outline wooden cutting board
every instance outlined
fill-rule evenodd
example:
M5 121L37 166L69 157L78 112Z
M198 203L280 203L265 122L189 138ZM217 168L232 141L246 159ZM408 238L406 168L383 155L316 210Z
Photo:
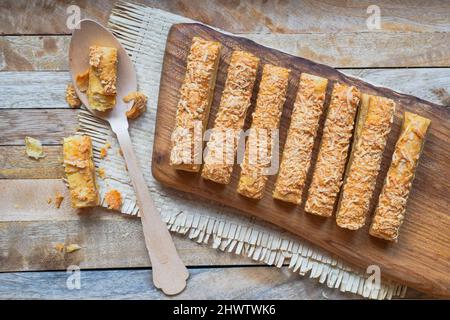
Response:
M361 80L349 77L330 67L264 47L244 38L226 35L200 24L178 24L171 28L167 42L161 78L152 164L152 171L155 178L165 185L212 200L273 223L327 250L353 265L364 269L370 265L379 265L382 276L431 294L450 297L450 109L411 96L398 93L386 88L376 87ZM224 186L203 180L198 173L179 172L169 166L170 138L173 127L180 88L185 72L186 59L193 35L222 42L223 47L208 128L213 124L226 78L226 72L232 51L237 49L249 51L261 58L261 64L269 63L292 69L289 87L280 127L280 147L282 151L297 89L298 80L301 73L306 72L344 83L357 86L362 92L388 97L396 101L397 105L393 128L389 137L372 205L372 213L381 189L399 132L404 111L410 111L431 119L431 124L408 203L406 218L402 227L398 243L391 243L371 237L368 233L368 225L357 231L343 230L336 225L334 217L326 219L305 213L302 206L289 205L272 198L275 176L269 178L263 199L259 201L250 200L239 195L236 190L240 169L235 165L231 185ZM245 129L249 127L251 114L254 108L256 92L261 74L260 67L251 108L248 113ZM316 139L311 168L313 169L320 139ZM319 133L320 138L324 120L323 116ZM313 173L310 169L309 182ZM327 102L331 91L329 86Z

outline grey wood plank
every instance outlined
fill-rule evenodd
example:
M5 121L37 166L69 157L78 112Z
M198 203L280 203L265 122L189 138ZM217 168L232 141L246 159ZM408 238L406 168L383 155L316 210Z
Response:
M279 48L288 53L338 68L360 68L375 67L379 68L394 67L445 67L450 65L450 51L446 45L450 39L450 32L429 32L425 33L405 32L386 33L386 32L371 32L309 33L241 33L240 35L256 41L265 46ZM64 35L60 36L0 36L0 71L32 71L45 70L54 71L67 70L68 66L67 54L70 37Z
M0 72L0 92L4 92L7 99L0 99L0 109L17 108L32 109L69 108L65 100L65 89L70 80L69 72L33 71L35 72ZM362 78L367 81L405 93L411 94L423 99L439 104L449 104L450 82L450 68L401 68L397 69L340 69L344 73ZM45 82L45 88L42 87Z
M4 71L43 70L68 70L68 58L67 54L70 40L70 36L60 36L57 35L53 36L0 36L0 70ZM36 23L30 23L31 26ZM32 18L35 20L36 16Z
M45 157L38 160L26 156L25 146L0 146L0 179L54 179L63 177L62 154L62 146L58 145L58 146L43 146Z
M0 72L0 91L3 97L0 102L0 109L16 108L39 109L64 108L69 108L65 98L66 87L71 81L69 72L65 71L61 72L46 72L30 71L28 72Z
M16 109L7 109L0 111L0 142L0 146L11 145L25 145L24 140L25 136L31 136L41 140L42 144L53 145L58 145L62 144L62 138L75 133L78 126L78 121L77 117L78 109L30 109L26 110Z
M0 271L63 270L69 265L77 264L86 269L103 268L148 267L150 263L143 236L141 221L137 218L111 211L100 207L83 210L71 209L69 192L61 180L0 180L0 193L5 200L0 203ZM182 235L173 234L176 247L185 264L190 266L256 264L253 260L242 256L226 253L210 248L210 244L202 246ZM82 249L72 253L59 252L55 247L57 243L81 245ZM48 198L53 199L58 191L65 197L59 209L52 203L47 203ZM159 195L153 193L153 198Z
M318 32L341 32L345 31L368 32L366 24L368 6L374 4L372 0L352 1L316 1L306 0L280 1L275 5L270 1L264 1L180 0L131 0L130 2L139 3L169 11L178 14L234 32L289 33ZM66 9L73 1L45 1L45 5L40 1L12 0L4 0L0 13L0 34L40 34L69 33L66 24L67 15ZM416 0L402 1L382 0L376 2L381 11L383 32L408 32L449 31L449 5L446 1L432 0L425 1ZM99 0L97 1L81 1L77 2L84 17L94 19L105 24L116 0ZM32 18L35 23L28 23Z
M357 298L357 296L348 293L344 294L336 290L330 289L312 279L302 278L283 268L281 271L272 267L240 267L236 268L212 268L190 269L190 276L187 287L181 294L175 297L166 297L158 290L153 287L151 274L150 270L127 270L81 271L81 290L68 290L66 283L69 275L65 272L44 272L6 273L0 274L0 299L152 299L212 299L216 300L235 299L326 299L342 299Z
M116 217L83 215L79 220L0 222L0 272L11 271L46 270L65 270L69 265L76 264L85 269L100 268L149 267L150 263L143 236L141 223L139 219L121 216L115 213ZM259 264L248 258L212 249L209 245L199 244L182 235L172 234L178 252L184 263L189 266L236 265L246 265ZM59 252L56 248L57 243L70 244L77 244L83 248L73 253ZM99 213L103 210L95 210Z
M361 299L360 296L349 293L343 293L338 290L329 288L325 285L318 283L316 279L311 279L294 274L285 267L280 270L273 267L261 266L225 268L189 268L190 276L187 287L180 295L173 297L164 296L161 292L153 287L152 282L151 271L147 269L135 270L131 269L119 270L80 270L80 289L69 289L67 285L68 277L73 274L62 271L58 272L38 272L0 273L0 299L147 299L151 300L160 299L208 299L217 300L240 299L253 299L257 300L276 299ZM408 290L406 297L417 299L431 297L414 290Z
M316 34L308 33L296 35L292 34L275 35L269 36L262 34L245 34L245 36L265 46L279 48L283 48L284 52L337 68L376 68L423 67L445 67L450 65L450 50L446 44L450 39L450 33L382 33L374 32L372 33L330 33Z

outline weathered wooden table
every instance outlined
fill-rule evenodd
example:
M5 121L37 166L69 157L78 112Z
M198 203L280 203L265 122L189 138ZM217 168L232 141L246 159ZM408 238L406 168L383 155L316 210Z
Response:
M13 0L0 3L0 159L0 189L12 188L19 179L27 179L28 188L14 192L29 192L31 201L41 201L43 210L32 212L26 209L28 205L0 195L0 199L9 209L0 213L0 298L143 298L156 299L165 297L152 287L148 260L138 220L97 208L80 215L73 212L65 201L59 210L46 203L46 194L62 188L61 139L77 130L77 110L69 109L64 100L64 89L69 80L67 57L70 30L66 27L67 9L72 1L37 1ZM232 32L268 38L296 54L343 69L346 73L441 104L450 105L450 2L440 1L378 1L381 29L371 29L378 8L370 7L373 1L211 1L170 0L166 1L140 1L152 6L183 15ZM341 299L358 297L327 288L314 280L301 277L284 268L280 269L257 264L246 258L219 252L174 234L177 248L191 272L188 288L176 298L195 299L271 299ZM105 24L115 1L80 1L81 16L92 18ZM24 139L28 134L44 142L46 157L38 161L25 156ZM68 290L66 267L78 263L82 268L80 290ZM57 242L80 244L84 249L70 254L61 254L53 248ZM433 298L410 289L406 296L411 298Z

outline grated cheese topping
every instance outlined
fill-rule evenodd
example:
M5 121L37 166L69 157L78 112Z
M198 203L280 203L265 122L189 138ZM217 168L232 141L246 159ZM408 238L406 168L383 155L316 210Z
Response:
M409 112L405 112L401 133L396 144L392 159L378 203L369 233L373 236L392 241L398 239L399 231L405 216L407 200L411 189L413 180L425 139L426 132L431 121L428 119Z
M328 80L323 78L303 73L299 83L299 88L291 117L291 121L286 140L279 172L273 193L273 197L277 199L298 204L301 202L301 197L310 163L312 151L319 123L319 120L324 108L324 101Z
M202 172L202 177L219 183L226 184L230 182L237 146L239 134L243 127L247 111L249 106L256 77L259 59L250 53L242 51L234 51L232 55L228 71L225 87L222 93L220 105L210 137L207 145Z
M332 214L337 195L340 189L341 185L354 125L354 120L360 99L360 93L358 89L352 86L336 83L333 89L332 95L325 124L320 148L314 172L313 177L305 207L305 211L317 215L328 217Z
M386 145L388 135L391 129L395 108L395 103L390 99L370 95L367 107L364 103L360 108L367 108L367 114L364 119L361 119L362 124L362 128L360 136L355 144L355 149L352 153L351 160L346 180L343 187L342 195L336 219L337 223L340 227L347 228L353 230L361 228L365 223L368 214L370 201L374 190L381 163L383 152Z
M207 122L210 108L220 54L220 43L212 41L208 41L198 37L194 37L187 60L186 74L180 90L180 98L177 107L175 126L171 138L171 145L170 164L180 169L191 171L197 171L201 168L198 159L201 159L203 135Z
M266 168L270 167L272 159L272 146L274 130L278 129L283 106L285 102L290 70L285 68L274 66L266 63L263 69L255 110L252 115L252 122L250 130L250 134L248 138L243 162L241 165L241 173L237 191L242 195L250 198L257 199L262 198L264 189L267 181Z

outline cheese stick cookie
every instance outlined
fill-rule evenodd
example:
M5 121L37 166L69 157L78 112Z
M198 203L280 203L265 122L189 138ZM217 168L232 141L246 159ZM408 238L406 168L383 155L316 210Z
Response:
M106 111L112 109L116 103L116 92L117 70L118 57L116 48L109 47L91 46L89 53L89 79L87 91L89 106L93 109L100 111Z
M64 166L71 195L71 203L73 208L80 208L96 206L99 204L99 197L95 177L95 166L93 162L91 137L76 135L63 139Z
M380 168L383 152L385 148L388 135L391 129L395 108L395 104L391 99L363 94L355 132L353 145L347 168L346 176L337 211L336 222L340 227L355 230L364 226L369 209L369 206Z
M291 118L291 121L284 148L280 170L275 186L273 197L280 200L296 204L300 204L307 173L309 169L311 156L312 151L319 123L324 107L324 103L328 80L324 78L319 77L305 73L302 73L300 78L298 91Z
M305 211L309 213L327 217L331 216L333 211L334 205L341 185L354 125L355 117L360 99L360 93L358 89L352 86L336 83L334 86L325 124L317 161L315 167L312 181L305 206Z
M223 91L219 108L209 140L207 144L206 153L202 170L202 177L217 183L226 184L230 182L237 146L238 136L244 125L248 107L249 107L257 72L259 62L259 58L248 52L242 51L234 51L231 58L224 90Z
M396 144L391 163L388 171L371 226L369 231L372 236L392 241L396 240L399 234L399 230L403 222L405 215L407 201L412 185L413 180L425 139L426 132L431 121L428 119L409 112L405 112L401 133Z
M241 165L241 173L237 192L244 196L255 199L261 199L267 180L267 168L269 168L272 162L272 147L273 131L278 129L283 106L285 101L290 70L288 69L266 64L263 69L255 110L252 115L252 122L250 130L250 134L247 141L243 163Z
M212 101L220 55L221 43L207 40L194 36L187 60L186 74L180 90L180 98L178 102L174 129L171 138L171 144L170 165L179 170L196 172L200 171L203 142L203 136L207 123L210 109Z

